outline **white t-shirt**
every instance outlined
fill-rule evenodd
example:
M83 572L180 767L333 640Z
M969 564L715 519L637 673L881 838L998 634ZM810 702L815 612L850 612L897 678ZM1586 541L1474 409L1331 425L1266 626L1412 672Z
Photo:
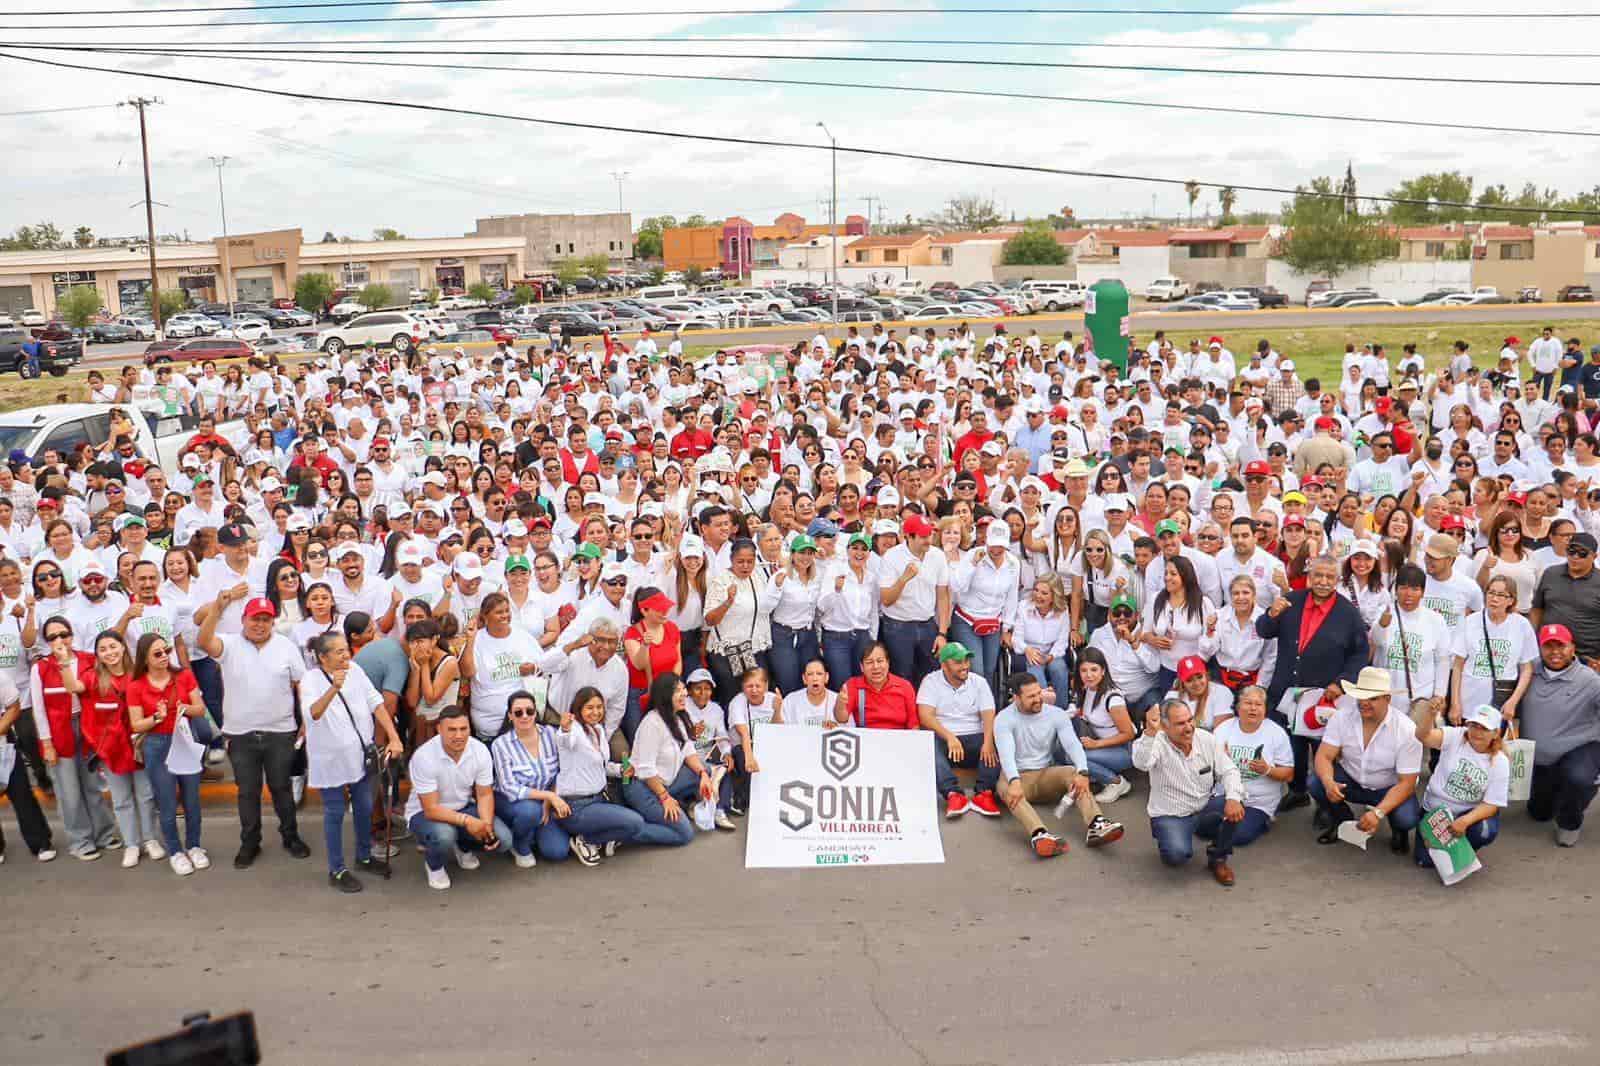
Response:
M744 726L754 736L754 724L770 724L780 705L780 699L775 692L769 691L761 705L752 708L745 694L741 690L730 702L727 712L727 723L730 737L737 737L733 730L738 726Z
M259 731L274 732L295 732L293 685L305 676L305 659L287 638L274 634L259 648L241 634L219 635L223 653L218 658L224 686L223 733L230 736Z
M837 702L837 692L825 691L824 700L820 705L812 705L806 689L802 688L791 693L784 697L782 703L782 716L784 724L821 727L830 715Z
M995 699L989 684L980 676L970 673L961 688L952 688L941 669L927 675L918 687L917 704L934 707L938 722L958 737L976 735L982 733L982 713L996 711Z
M916 574L903 588L899 597L893 605L884 604L879 614L892 620L911 622L934 619L937 602L937 588L949 586L949 566L943 552L930 547L919 561L904 544L891 548L883 557L879 571L880 590L894 585L905 570L914 564L917 568Z
M363 670L352 661L340 693L332 699L320 719L310 714L309 709L330 687L330 680L321 669L308 670L301 684L301 706L307 711L303 716L307 732L306 747L309 786L319 788L336 788L362 781L365 776L363 752L366 745L374 742L375 732L374 712L384 701Z
M474 640L473 655L475 671L471 679L471 713L473 728L480 735L493 736L498 734L505 718L508 698L511 693L526 687L527 682L520 670L524 663L536 663L543 652L535 638L514 626L506 638L494 637L485 630L479 632Z
M1217 726L1213 733L1239 769L1245 788L1245 804L1263 811L1274 818L1283 794L1283 784L1264 775L1256 774L1246 767L1258 754L1272 767L1294 766L1294 758L1289 736L1283 728L1272 720L1265 720L1252 732L1245 732L1236 717ZM1213 794L1223 795L1222 785L1219 780Z
M1515 681L1522 664L1536 661L1539 657L1536 635L1529 620L1520 614L1509 613L1504 621L1496 625L1483 615L1472 618L1457 629L1452 648L1453 655L1464 659L1461 684L1461 698L1464 711L1491 702L1493 680ZM1489 663L1491 650L1494 666L1492 677ZM1490 644L1485 646L1485 631Z
M1457 573L1453 573L1447 581L1439 581L1430 575L1427 579L1422 605L1440 615L1449 631L1454 634L1467 614L1484 609L1482 591L1475 582Z
M466 747L457 761L445 753L441 737L435 736L416 750L408 765L412 788L404 813L407 822L422 810L420 795L427 793L435 794L437 802L446 809L459 811L475 798L477 787L493 787L493 763L488 747L475 738L468 738Z
M1482 803L1488 803L1501 808L1507 806L1510 763L1503 751L1491 757L1474 750L1466 738L1467 730L1463 727L1445 727L1439 760L1430 777L1423 800L1424 810L1432 810L1442 806L1458 817Z
M128 599L120 593L108 590L98 603L92 603L80 593L70 597L67 617L73 628L75 649L92 652L97 638L100 633L112 628L128 608Z
M248 597L233 600L223 611L216 628L218 634L238 634L242 631L243 608L250 599L264 596L266 576L270 563L254 559L250 561L243 577L237 574L220 555L202 562L197 579L190 585L194 600L193 611L198 611L212 604L222 592L244 582L248 587Z

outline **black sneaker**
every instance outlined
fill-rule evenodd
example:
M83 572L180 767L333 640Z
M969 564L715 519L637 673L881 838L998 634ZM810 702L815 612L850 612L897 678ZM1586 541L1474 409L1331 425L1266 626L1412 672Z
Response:
M569 839L570 851L579 863L587 867L597 866L601 860L601 849L589 843L581 836L575 835Z
M388 862L370 857L356 860L356 867L364 872L383 877L387 877L391 874Z
M1311 799L1307 791L1290 791L1280 803L1280 813L1310 805Z
M1410 833L1404 829L1391 832L1390 851L1396 854L1405 854L1411 850Z
M347 868L329 875L329 884L342 893L351 894L358 893L363 890L363 885Z
M249 868L260 854L262 849L257 845L245 845L240 848L233 861L234 868L240 870Z
M286 840L284 846L291 856L298 859L302 859L310 857L311 851L304 841L297 837Z

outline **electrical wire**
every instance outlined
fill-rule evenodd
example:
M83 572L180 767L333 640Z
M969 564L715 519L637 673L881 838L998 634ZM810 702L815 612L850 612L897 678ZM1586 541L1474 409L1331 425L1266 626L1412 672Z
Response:
M955 15L1038 15L1286 18L1465 20L1574 20L1600 18L1600 12L1515 12L1310 10L1304 11L1266 10L1044 6L1021 7L891 8L794 7L778 9L739 8L684 10L582 11L440 16L379 16L308 20L292 19L188 23L71 23L42 26L4 27L0 29L109 29L373 23L430 22L473 20L529 20L664 17L730 18L737 17L820 17L893 16L940 17ZM88 17L108 14L135 16L154 14L209 14L268 10L335 9L374 7L436 6L440 4L499 3L508 0L326 0L322 2L77 12L61 10L7 13L23 17Z
M608 70L575 70L554 68L474 64L473 71L704 82L886 91L890 92L1062 103L1078 103L1206 113L1213 113L1441 129L1456 131L1598 138L1600 131L1495 126L1434 121L1171 103L931 86L788 79L730 75L696 75ZM139 49L104 48L105 52L139 56L330 65L342 67L377 67L460 72L460 66L424 63L278 56L263 56L258 53L174 52Z
M1249 70L1214 67L1199 68L1050 61L916 57L854 56L842 55L640 52L623 53L583 50L516 50L387 48L380 50L339 49L322 49L321 55L419 55L423 56L570 57L614 59L720 60L776 62L931 65L945 67L1012 68L1060 70L1065 69L1188 75L1234 76L1370 82L1377 81L1411 83L1540 88L1600 88L1600 82L1559 79L1552 80L1335 72ZM0 42L0 47L88 53L111 52L130 54L159 47L162 54L202 55L209 52L238 50L199 45L149 46L128 45L111 48L70 43ZM268 54L253 50L252 55Z
M514 122L591 132L620 133L674 140L765 148L796 149L814 153L833 152L868 158L894 159L921 164L944 164L975 169L1110 181L1121 181L1174 186L1188 186L1349 201L1480 210L1476 204L1364 194L1349 196L1340 193L1231 182L1072 169L1050 166L941 156L909 151L790 141L663 129L619 126L602 123L495 112L408 101L335 96L164 73L143 72L0 52L0 58L40 66L232 90L320 104L336 103ZM1494 210L1507 214L1586 216L1593 213L1578 210L1498 207Z
M114 109L122 105L114 104L103 104L101 105L88 105L0 112L0 118L29 116L109 109Z

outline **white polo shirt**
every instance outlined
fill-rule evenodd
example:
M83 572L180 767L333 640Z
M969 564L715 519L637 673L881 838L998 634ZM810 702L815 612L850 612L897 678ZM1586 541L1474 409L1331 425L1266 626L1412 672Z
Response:
M231 736L257 732L293 732L297 729L294 716L294 687L305 674L305 658L286 637L275 634L258 648L241 634L218 635L223 650L218 659L224 686L223 733Z
M1349 705L1337 708L1327 726L1322 742L1340 748L1338 760L1352 780L1363 788L1385 791L1396 783L1401 775L1419 773L1424 747L1416 735L1415 725L1410 718L1391 704L1387 717L1374 733L1370 743L1363 746L1363 724L1357 706Z
M904 587L895 604L881 606L882 617L905 622L926 621L935 617L938 588L949 586L949 566L942 552L930 546L919 561L904 544L894 546L884 555L879 567L880 590L892 587L909 566L916 565L917 573Z
M952 687L942 668L927 675L920 684L917 694L917 705L933 707L940 724L959 737L980 734L982 730L982 713L996 711L994 696L987 682L977 674L970 673L960 688Z
M409 763L412 788L404 813L407 822L422 810L420 795L433 792L439 805L458 812L474 799L476 787L493 787L493 762L488 747L471 736L459 759L452 759L444 750L441 736L435 736L416 750Z

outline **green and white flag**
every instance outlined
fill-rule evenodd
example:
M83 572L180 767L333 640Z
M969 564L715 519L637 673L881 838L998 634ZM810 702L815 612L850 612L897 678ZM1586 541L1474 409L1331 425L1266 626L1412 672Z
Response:
M1454 834L1450 828L1454 819L1447 808L1438 808L1425 814L1418 828L1429 855L1445 886L1454 885L1483 867L1466 837Z

